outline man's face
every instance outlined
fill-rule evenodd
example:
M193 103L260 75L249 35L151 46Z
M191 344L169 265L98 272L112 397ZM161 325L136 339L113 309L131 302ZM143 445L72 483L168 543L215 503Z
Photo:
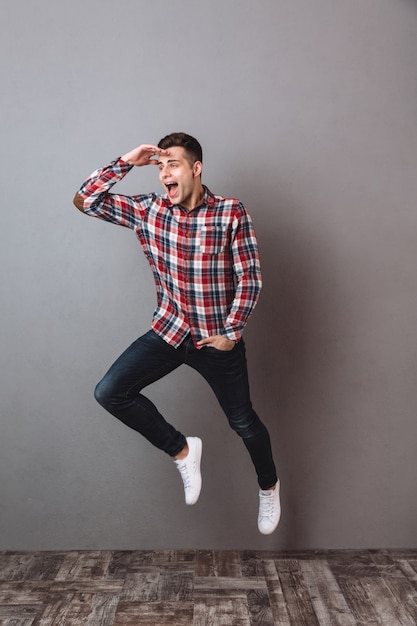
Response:
M159 156L158 162L159 172L159 178L167 193L169 198L173 204L179 204L187 208L194 191L200 188L200 183L201 163L197 161L192 165L187 157L184 148L177 146L168 149L170 155L164 156Z

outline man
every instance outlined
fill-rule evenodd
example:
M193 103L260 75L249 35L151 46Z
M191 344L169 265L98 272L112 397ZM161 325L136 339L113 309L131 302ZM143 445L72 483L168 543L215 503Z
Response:
M95 397L105 409L173 458L183 479L186 504L195 504L200 494L202 441L197 437L186 437L165 420L153 403L141 393L142 389L183 364L191 366L205 378L213 390L232 428L242 439L254 464L260 486L258 525L260 533L271 534L277 526L280 516L279 488L268 431L253 409L250 398L244 342L242 332L258 300L261 284L258 248L250 216L238 200L215 196L201 183L202 151L199 141L184 133L172 133L161 140L158 145L141 145L91 175L76 194L74 204L84 213L134 230L152 269L157 291L157 306L153 316L152 329L133 343L115 362L96 388ZM110 193L110 189L133 168L149 165L157 166L165 195L152 194L129 197Z

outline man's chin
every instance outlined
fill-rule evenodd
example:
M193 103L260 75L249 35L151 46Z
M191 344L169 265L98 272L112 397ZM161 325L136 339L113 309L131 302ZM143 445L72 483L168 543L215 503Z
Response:
M178 194L168 195L168 197L171 203L177 205L177 204L181 204L181 199L182 201L180 194L176 193Z

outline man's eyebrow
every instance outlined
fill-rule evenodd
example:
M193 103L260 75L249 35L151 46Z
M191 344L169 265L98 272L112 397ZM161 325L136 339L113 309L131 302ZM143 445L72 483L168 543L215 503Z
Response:
M168 158L167 163L179 162L179 159L169 159ZM158 165L163 164L163 163L160 159L158 162Z

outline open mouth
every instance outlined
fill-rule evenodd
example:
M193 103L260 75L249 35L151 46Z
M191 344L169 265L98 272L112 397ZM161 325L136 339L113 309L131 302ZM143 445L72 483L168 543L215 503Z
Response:
M176 194L178 189L178 183L174 182L170 183L166 183L165 186L167 190L168 194L168 195L170 198L175 197Z

